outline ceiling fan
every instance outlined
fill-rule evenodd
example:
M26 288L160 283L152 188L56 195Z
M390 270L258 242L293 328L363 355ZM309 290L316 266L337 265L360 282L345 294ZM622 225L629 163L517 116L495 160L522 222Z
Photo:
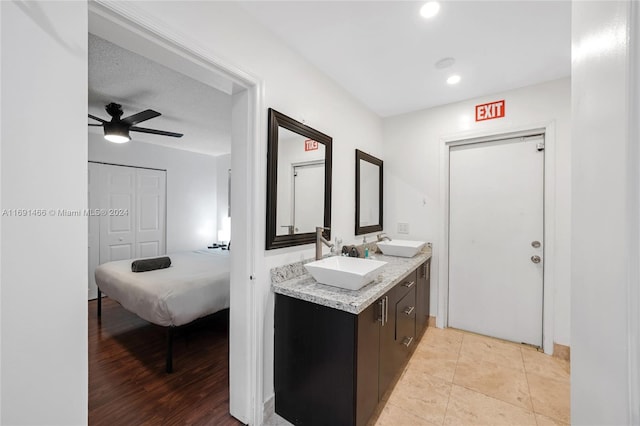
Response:
M102 124L87 124L90 126L102 126L104 130L104 138L112 142L119 143L124 143L132 140L128 133L132 131L180 138L184 134L146 128L138 127L135 124L160 116L162 113L149 109L132 115L121 120L123 113L121 105L116 103L109 103L105 108L106 112L112 117L111 121L107 121L91 114L88 114L88 117L100 122Z

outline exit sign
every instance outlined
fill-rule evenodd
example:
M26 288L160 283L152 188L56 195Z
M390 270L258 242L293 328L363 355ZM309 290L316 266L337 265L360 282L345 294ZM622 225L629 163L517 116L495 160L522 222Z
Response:
M317 150L318 148L318 142L314 140L308 139L309 140L305 140L305 151L310 151Z
M501 100L493 102L479 105L476 105L475 110L476 118L476 122L481 121L505 117L505 100Z

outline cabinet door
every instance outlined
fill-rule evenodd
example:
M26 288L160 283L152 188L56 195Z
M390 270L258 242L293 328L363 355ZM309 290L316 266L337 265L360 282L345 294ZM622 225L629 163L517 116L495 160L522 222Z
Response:
M417 273L416 306L416 334L419 335L427 327L430 307L430 265L431 259L429 259L418 268Z
M355 357L356 315L283 295L275 294L274 367L275 412L293 424L316 425L353 425L355 421Z
M357 318L357 356L356 360L357 364L356 371L356 425L361 426L365 425L377 407L379 395L378 396L379 354L379 347L380 329L382 309L382 300L371 305L364 311L359 314Z
M395 316L394 309L396 302L396 296L397 285L381 298L381 305L382 319L380 323L379 357L379 388L378 395L380 399L389 387L397 372L396 367L394 351L395 347Z

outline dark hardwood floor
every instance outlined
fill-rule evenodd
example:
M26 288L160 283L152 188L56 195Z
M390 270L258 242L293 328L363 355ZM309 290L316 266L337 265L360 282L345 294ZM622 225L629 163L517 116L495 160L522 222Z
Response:
M126 310L110 299L103 298L101 322L96 317L97 304L95 300L89 302L89 420L90 425L241 425L229 413L228 311L224 311L200 323L178 333L174 340L174 374L165 373L165 329L148 323Z

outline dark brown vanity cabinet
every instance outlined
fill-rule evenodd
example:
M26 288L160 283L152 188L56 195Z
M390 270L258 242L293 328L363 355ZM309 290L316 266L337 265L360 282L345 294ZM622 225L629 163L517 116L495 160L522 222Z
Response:
M422 327L417 324L418 316L428 311L428 287L424 289L425 279L420 266L409 274L398 284L358 315L280 294L276 294L275 301L274 381L276 413L295 425L366 425L375 410L380 400L404 366L408 357L413 350Z

